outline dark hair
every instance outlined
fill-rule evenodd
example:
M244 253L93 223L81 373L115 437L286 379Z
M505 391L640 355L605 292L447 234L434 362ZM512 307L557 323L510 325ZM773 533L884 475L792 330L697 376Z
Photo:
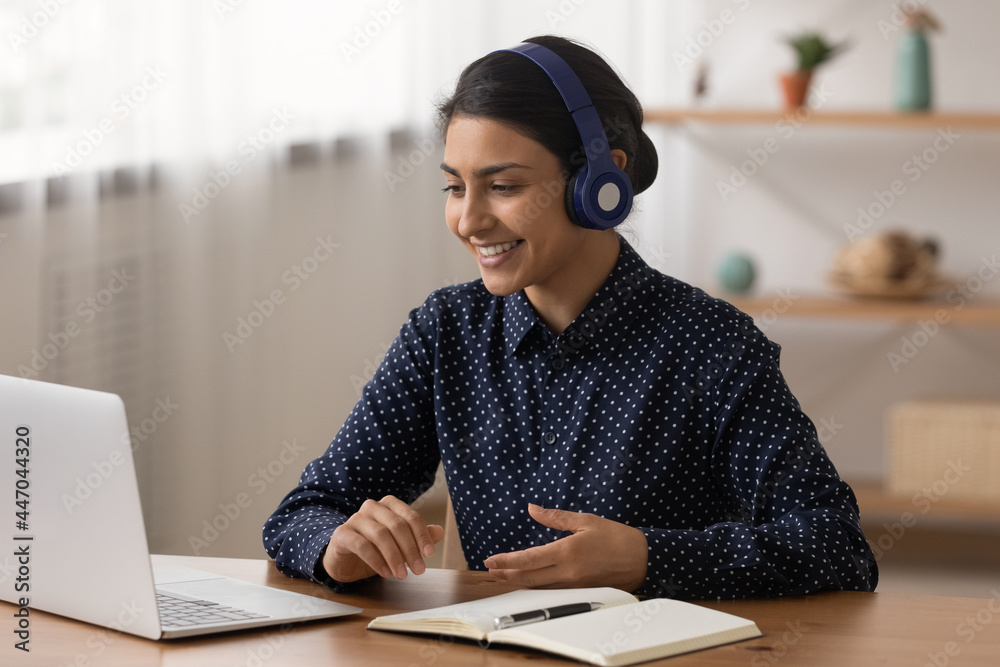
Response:
M509 125L518 132L538 142L557 157L567 174L575 173L586 161L581 138L561 96L545 72L528 58L514 53L490 53L468 65L460 76L452 96L438 104L438 128L443 138L453 117L464 115L488 118ZM642 129L643 111L638 100L608 63L593 51L577 42L561 37L546 35L525 40L548 48L566 61L584 85L602 121L611 149L622 149L627 158L624 170L630 179L636 194L646 190L654 181L658 168L657 153L651 141Z

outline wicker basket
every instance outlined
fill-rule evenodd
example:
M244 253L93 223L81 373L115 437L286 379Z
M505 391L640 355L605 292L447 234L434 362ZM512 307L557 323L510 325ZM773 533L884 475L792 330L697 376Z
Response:
M935 501L944 496L955 499L1000 501L1000 400L994 401L924 401L899 404L890 409L888 417L889 465L888 491L893 494L908 495L923 492Z

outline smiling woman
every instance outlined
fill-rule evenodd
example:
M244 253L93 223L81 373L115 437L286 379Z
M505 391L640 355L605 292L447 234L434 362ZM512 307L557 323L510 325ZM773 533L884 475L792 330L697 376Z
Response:
M613 228L627 216L633 196L651 185L657 170L656 152L643 130L639 102L606 62L585 46L557 37L538 37L512 50L490 53L464 69L453 96L440 105L447 226L475 257L482 279L433 292L422 306L413 310L354 410L324 455L313 461L265 525L263 543L281 571L337 588L367 577L403 578L421 572L443 534L441 526L427 525L409 505L429 486L438 462L443 464L468 565L519 585L534 587L610 586L654 596L697 598L795 595L827 589L873 590L879 574L859 523L856 499L832 465L778 369L779 348L734 307L649 267Z
M523 289L540 317L553 332L560 333L576 317L611 272L618 255L618 239L614 230L587 230L571 222L564 204L565 173L558 159L542 145L498 121L470 116L457 116L447 128L444 169L448 182L445 215L449 228L476 257L485 287L493 294L506 297ZM623 151L615 149L615 157L620 167L627 162Z

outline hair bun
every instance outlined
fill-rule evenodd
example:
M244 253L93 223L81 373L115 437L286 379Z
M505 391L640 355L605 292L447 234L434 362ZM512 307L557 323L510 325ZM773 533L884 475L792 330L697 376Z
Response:
M639 144L637 154L635 174L633 186L634 193L638 194L648 189L655 179L658 171L658 158L656 149L653 143L646 133L640 129Z

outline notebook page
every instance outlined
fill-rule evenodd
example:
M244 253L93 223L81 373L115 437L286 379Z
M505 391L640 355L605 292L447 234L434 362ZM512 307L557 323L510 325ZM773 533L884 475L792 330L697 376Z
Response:
M500 643L514 643L559 653L597 664L628 664L703 648L760 635L753 621L677 600L651 599L632 605L620 606L495 632L491 640Z
M460 619L474 625L484 633L495 631L494 621L496 617L516 613L524 612L547 607L578 602L603 602L607 608L613 605L631 604L637 601L635 597L618 589L606 587L604 588L587 588L546 590L524 589L479 600L426 610L397 614L380 618L385 621L390 621L395 625L410 621L444 618ZM583 616L596 612L587 612L576 616Z

